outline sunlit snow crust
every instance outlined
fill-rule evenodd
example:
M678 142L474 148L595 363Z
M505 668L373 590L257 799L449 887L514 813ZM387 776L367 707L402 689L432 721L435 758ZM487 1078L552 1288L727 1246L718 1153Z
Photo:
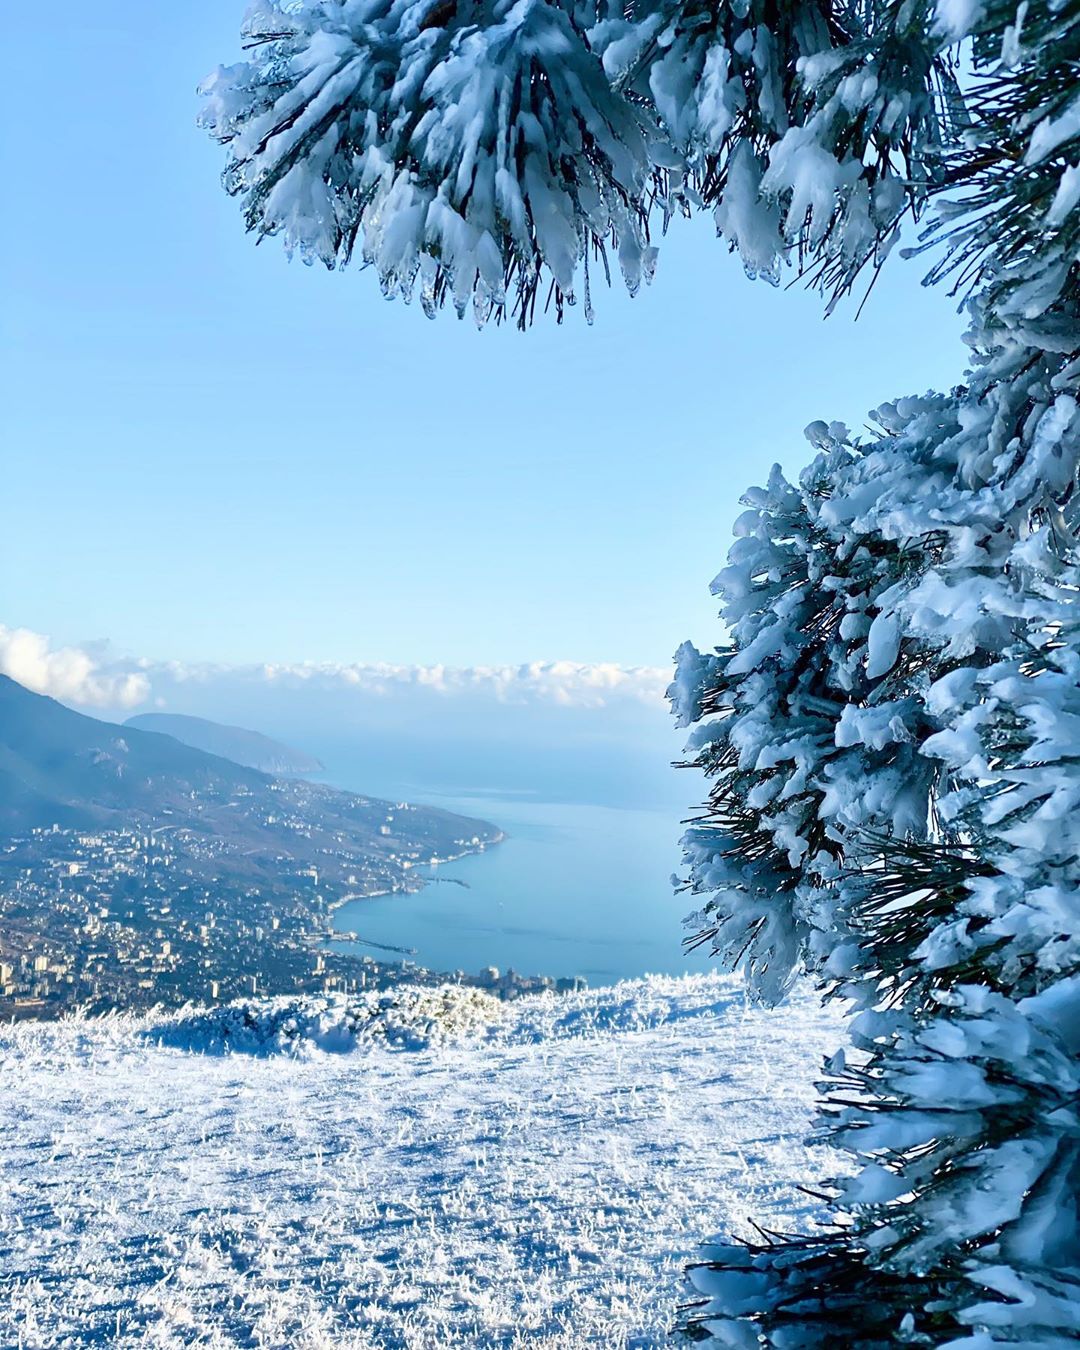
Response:
M808 1199L794 1187L822 1166L802 1142L812 1107L814 1066L840 1037L836 1018L799 999L781 1011L751 1010L730 978L701 977L653 978L563 998L534 996L506 1006L453 1044L415 1031L410 1053L355 1037L356 1011L342 999L295 1003L293 1037L280 1039L282 1000L263 1005L263 1029L241 1053L223 1050L220 1014L162 1019L113 1018L6 1029L0 1036L6 1127L0 1137L0 1344L37 1347L97 1345L317 1347L662 1346L687 1289L682 1274L695 1233L749 1231L749 1215L783 1226L807 1222ZM159 1043L186 1035L190 1050ZM259 1026L259 1005L249 1004L246 1020Z

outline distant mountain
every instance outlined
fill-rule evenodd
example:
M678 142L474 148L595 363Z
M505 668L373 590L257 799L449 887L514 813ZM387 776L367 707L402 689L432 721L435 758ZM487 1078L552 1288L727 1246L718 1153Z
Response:
M250 769L193 749L168 736L120 727L75 712L50 698L33 693L6 676L0 675L0 821L11 830L56 823L68 829L123 824L134 818L155 818L189 802L192 794L228 796L239 790L264 791L268 780Z
M275 882L301 868L317 869L328 895L417 888L422 882L413 869L420 863L477 851L503 837L495 826L434 808L391 803L296 779L278 778L184 744L172 736L134 726L111 724L78 713L0 674L0 833L13 836L56 825L62 830L167 830L172 846L182 852L190 872L221 880Z
M139 714L127 720L125 726L144 731L167 734L185 745L271 775L290 776L318 773L324 767L317 759L254 731L188 715L162 713Z

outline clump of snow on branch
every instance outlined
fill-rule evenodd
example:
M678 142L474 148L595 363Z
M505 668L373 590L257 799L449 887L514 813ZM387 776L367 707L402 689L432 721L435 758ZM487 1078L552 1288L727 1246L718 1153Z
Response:
M203 1053L302 1054L317 1050L344 1054L366 1041L403 1049L416 1049L486 1031L501 1021L507 1005L484 990L448 984L434 989L410 986L355 995L333 994L322 997L289 997L240 1000L214 1008L190 1008L146 1033L164 1045Z
M448 299L461 315L471 306L479 322L505 309L509 290L523 322L537 302L542 267L550 274L560 308L575 299L575 278L591 245L607 268L605 243L611 244L631 292L653 269L653 252L644 237L640 200L649 168L644 127L632 106L611 89L598 56L590 51L571 11L542 0L497 0L462 19L454 7L427 0L321 0L259 6L248 15L244 34L253 54L247 63L218 70L205 84L204 125L230 148L226 187L243 198L249 227L283 237L287 248L331 266L349 261L356 249L376 269L384 294L409 299L417 288L429 314Z

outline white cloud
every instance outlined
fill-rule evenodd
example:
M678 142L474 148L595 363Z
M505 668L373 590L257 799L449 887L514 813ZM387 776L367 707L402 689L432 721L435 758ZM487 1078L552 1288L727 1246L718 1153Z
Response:
M116 658L99 646L52 648L48 638L25 629L12 630L0 625L0 670L28 687L70 703L126 709L153 699L155 706L177 706L176 687L193 683L206 687L221 683L269 688L311 688L385 699L422 693L445 698L465 697L521 705L536 704L572 708L598 708L630 700L660 705L672 672L660 667L626 667L615 663L535 662L522 664L465 667L376 663L317 663L238 665Z
M47 637L24 628L12 629L0 624L0 672L35 692L48 695L65 702L85 706L129 708L144 702L149 695L151 682L143 672L102 666L99 658L86 649L75 647L52 648Z
M626 667L613 663L578 663L567 661L548 661L511 665L456 667L443 665L395 665L382 663L270 665L257 668L262 679L272 683L311 683L352 688L375 695L390 695L411 689L445 696L470 695L491 698L503 703L539 702L572 707L602 707L612 701L629 698L653 702L659 700L671 678L670 671L653 667Z

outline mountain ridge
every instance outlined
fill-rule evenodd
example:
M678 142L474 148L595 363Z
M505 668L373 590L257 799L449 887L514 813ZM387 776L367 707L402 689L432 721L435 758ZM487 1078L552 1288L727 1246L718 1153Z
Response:
M64 829L89 831L169 828L174 839L186 838L196 845L205 872L221 869L273 879L284 864L317 866L320 873L348 875L358 862L379 863L405 889L417 888L407 871L426 857L461 855L502 839L496 826L434 807L397 804L306 780L277 777L186 745L168 734L93 719L0 674L0 829L13 836L56 825Z
M73 829L107 825L115 814L133 812L156 814L149 796L157 785L184 783L186 789L217 790L264 787L270 777L225 759L193 749L162 733L126 728L81 714L46 695L36 694L5 675L0 675L0 821L14 829L51 825L50 814Z
M125 727L167 735L188 746L273 776L301 776L320 772L325 767L318 759L257 731L186 714L158 712L133 715L124 722Z

